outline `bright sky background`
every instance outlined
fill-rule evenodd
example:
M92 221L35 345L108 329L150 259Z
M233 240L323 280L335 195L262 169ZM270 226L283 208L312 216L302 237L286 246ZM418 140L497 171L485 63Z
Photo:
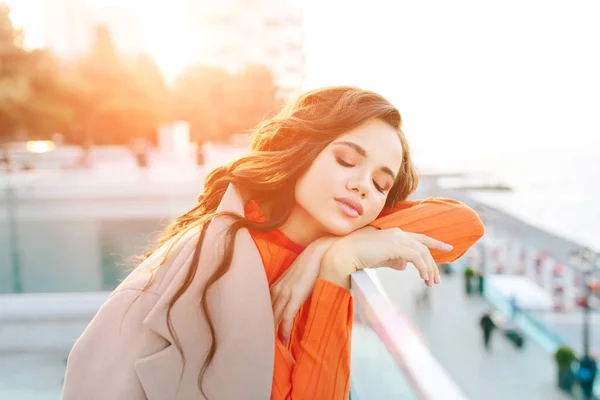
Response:
M392 100L403 113L405 130L414 147L434 147L444 152L459 149L497 150L524 146L542 151L543 147L600 146L600 3L596 0L411 1L397 0L304 0L307 71L306 88L335 84L354 84L380 92ZM181 26L182 0L169 0L169 9L159 8L159 2L128 0L146 14L147 21L164 21L148 37L148 49L166 69L173 70L184 64L186 57L185 47L171 46L172 40L185 34ZM45 0L11 0L10 4L15 7L15 19L26 26L30 44L43 43L43 32L33 3Z

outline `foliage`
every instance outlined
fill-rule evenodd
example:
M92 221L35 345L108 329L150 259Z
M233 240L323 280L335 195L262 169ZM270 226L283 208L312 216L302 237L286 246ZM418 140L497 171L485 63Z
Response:
M184 70L175 83L173 93L173 113L176 118L188 121L190 125L191 137L197 141L211 140L216 141L223 141L232 135L249 130L261 120L273 114L277 109L276 96L277 88L273 82L272 72L263 66L251 65L239 74L231 74L221 69L203 66L191 66Z
M468 267L464 269L464 276L467 278L473 278L475 276L475 272L472 268Z
M155 140L158 125L180 119L190 122L192 140L227 140L230 135L243 132L277 110L276 87L270 70L261 66L252 65L234 75L216 67L190 66L183 71L171 89L165 83L162 73L152 58L144 54L125 56L118 54L114 45L108 27L96 26L94 40L87 54L69 65L56 59L48 50L26 50L23 46L23 33L12 25L9 7L0 1L0 140L50 139L54 133L61 132L67 142L89 146L93 144L129 144L138 139Z
M73 127L76 132L75 137L85 144L124 144L139 138L153 139L158 125L165 120L161 105L167 95L167 89L159 69L150 57L142 55L132 60L125 60L118 56L107 28L100 25L96 31L95 40L90 52L80 60L75 70L75 79L81 93L74 105L75 115Z
M38 50L28 51L23 48L23 33L19 30L15 29L10 18L10 9L3 1L0 5L0 141L5 140L46 137L55 132L66 128L72 117L72 111L69 104L72 97L71 90L63 76L61 66L51 53L46 50Z
M554 358L558 365L564 367L571 366L572 362L576 360L576 356L571 348L565 346L561 346L555 351Z

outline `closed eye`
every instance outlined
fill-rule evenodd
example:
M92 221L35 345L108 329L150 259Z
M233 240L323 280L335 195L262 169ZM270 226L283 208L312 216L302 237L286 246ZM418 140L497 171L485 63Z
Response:
M375 187L379 192L384 193L384 188L379 185L374 179L373 182L373 183Z
M342 159L340 157L336 157L336 161L342 166L350 168L355 166L354 165L346 162Z

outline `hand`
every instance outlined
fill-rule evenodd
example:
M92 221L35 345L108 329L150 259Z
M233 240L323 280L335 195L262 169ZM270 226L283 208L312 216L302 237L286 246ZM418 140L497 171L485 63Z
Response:
M454 247L422 234L405 232L398 228L386 229L381 230L368 226L341 238L331 245L324 256L321 277L343 286L349 286L349 276L352 272L368 268L376 268L384 266L402 270L406 268L407 261L413 263L428 286L441 281L438 268L431 254L429 249L435 249L443 251L450 251Z
M283 342L287 345L290 337L294 319L300 308L304 303L312 292L316 281L319 275L320 267L322 258L325 252L331 245L335 239L329 237L319 239L312 243L298 256L294 262L288 269L270 288L276 333L281 322L281 334Z

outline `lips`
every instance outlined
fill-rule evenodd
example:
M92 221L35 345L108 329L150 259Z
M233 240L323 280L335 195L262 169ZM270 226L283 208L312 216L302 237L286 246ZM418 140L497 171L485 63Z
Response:
M363 208L361 204L357 201L351 198L342 198L336 197L335 199L339 204L341 209L346 215L350 217L355 218L363 214Z

